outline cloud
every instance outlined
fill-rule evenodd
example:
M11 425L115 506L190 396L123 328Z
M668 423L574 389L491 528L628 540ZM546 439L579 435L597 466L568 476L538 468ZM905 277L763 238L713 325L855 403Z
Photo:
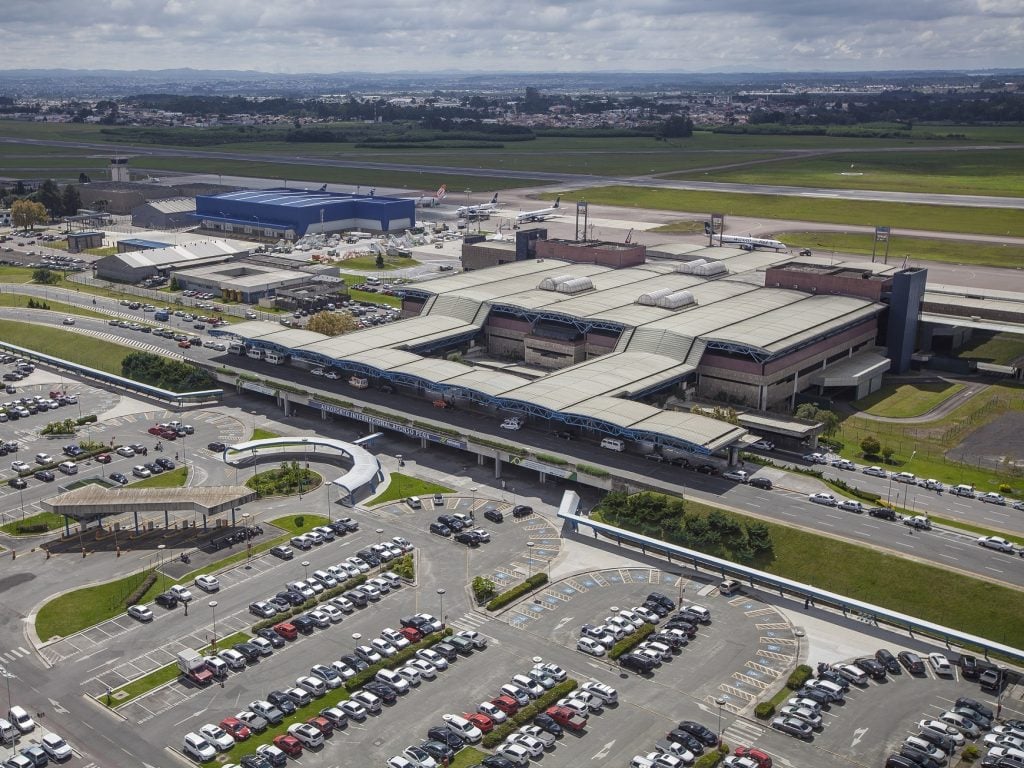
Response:
M1024 0L773 0L630 0L519 0L513 4L475 0L233 0L110 0L104 4L81 0L36 0L6 7L0 23L7 67L145 69L188 67L286 72L393 71L601 71L814 70L1021 67L1024 48Z

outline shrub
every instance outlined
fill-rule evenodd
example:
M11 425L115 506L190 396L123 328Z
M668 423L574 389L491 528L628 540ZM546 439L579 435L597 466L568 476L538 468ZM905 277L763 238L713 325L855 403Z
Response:
M475 599L479 604L492 598L496 591L496 586L492 579L480 576L476 576L472 581L471 586Z
M766 720L772 717L775 712L775 707L770 701L760 703L755 707L754 714L759 719Z
M998 489L1001 494L1011 494L1013 489L1009 484L1004 483L1000 484Z
M486 605L486 609L493 612L527 594L537 588L547 583L548 579L546 572L539 574L535 574L520 584L498 595L494 598Z
M444 640L454 632L450 627L439 633L433 633L417 642L411 644L391 657L387 657L359 672L344 682L345 689L350 692L356 690L369 681L373 679L377 672L382 669L392 669L403 666L405 662L414 657L417 650L428 648Z
M609 472L601 468L586 464L577 464L576 469L580 472L599 478L605 478L610 476Z
M644 624L635 632L625 637L614 645L608 653L608 657L614 660L629 652L656 630L655 626L644 621Z
M862 453L866 456L875 456L879 455L881 448L880 442L873 436L867 436L861 441L860 446Z
M694 768L713 768L719 764L728 753L728 746L723 742L719 748L710 751L699 757L694 763Z
M972 762L980 756L980 748L975 744L968 744L963 749L961 755L963 760L970 762Z
M44 533L49 532L49 526L43 522L38 524L20 524L15 527L15 532L21 534Z
M413 554L409 553L391 563L391 569L399 576L404 579L411 581L415 580L415 567Z
M75 425L82 425L90 423L95 423L98 419L97 415L93 414L92 415L82 416L75 420Z
M813 674L812 668L805 664L797 666L787 679L786 686L792 690L797 690L803 686Z
M535 700L529 703L499 726L484 736L480 746L491 748L503 741L514 731L523 725L530 723L536 715L541 713L560 699L567 696L579 686L576 680L569 678L543 694Z
M129 594L125 601L125 606L128 607L137 603L156 581L159 576L154 572L150 572L135 590Z

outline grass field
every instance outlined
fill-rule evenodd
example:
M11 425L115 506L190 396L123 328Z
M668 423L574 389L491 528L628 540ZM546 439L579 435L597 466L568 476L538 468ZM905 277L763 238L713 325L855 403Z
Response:
M35 628L38 636L43 642L55 636L67 636L123 612L126 608L124 601L132 591L142 584L147 574L143 572L102 584L71 591L53 599L42 606L36 617Z
M932 193L1009 196L1024 196L1024 180L1018 171L1024 164L1024 149L1000 149L996 150L977 150L924 152L836 153L821 157L791 159L741 168L712 171L699 177L703 180L831 188L885 190Z
M347 259L339 265L347 269L370 271L383 271L407 268L419 265L421 263L415 259L408 257L385 257L383 266L377 266L375 257L369 256Z
M286 531L291 535L307 532L314 527L325 525L329 522L327 517L316 514L302 514L300 515L292 515L276 518L270 521L271 524Z
M859 446L864 437L872 436L895 450L893 469L912 472L920 477L934 478L953 485L961 483L973 484L981 492L998 491L1000 483L1008 483L1019 493L1023 482L1008 473L951 460L944 455L962 440L966 435L1011 411L1024 411L1024 386L1008 382L1000 382L968 399L944 418L919 424L908 424L874 421L852 416L844 418L836 437L844 445L838 452L846 458L864 462Z
M700 233L704 232L704 226L703 221L695 220L683 220L653 228L649 231L662 233L689 234Z
M883 222L899 221L902 228L965 233L1024 236L1024 219L1017 210L928 205L733 193L713 193L612 185L573 190L571 195L586 198L589 203L626 207L687 212L722 212L729 215L870 226ZM553 199L557 195L570 192L542 194L543 199Z
M891 237L889 251L889 264L900 264L907 256L912 263L920 260L956 264L969 264L1014 269L1024 263L1024 246L912 237L900 235L898 231ZM853 233L843 232L784 232L774 234L792 248L808 248L820 255L824 252L836 252L870 256L872 252L873 233L868 232ZM877 252L876 258L883 256L884 246Z
M186 484L188 476L188 468L183 466L131 483L131 487L135 489L156 488L173 488L182 487Z
M282 436L278 433L264 428L254 428L250 437L249 440L256 440L276 438Z
M108 319L110 315L74 305L61 302L18 294L4 293L0 295L0 306L4 307L27 308L30 298L36 303L45 303L50 311L56 312L67 315L72 315L104 319ZM40 320L44 321L49 320L41 316Z
M972 343L958 350L955 354L960 358L1005 365L1014 364L1024 359L1024 339L1015 334L1005 333L993 333L981 331L975 331L972 336Z
M830 537L760 520L768 526L773 544L773 556L753 565L770 573L1004 643L1013 643L1024 634L1024 591L957 574L954 588L943 589L936 586L951 584L952 576L948 570L906 559ZM687 512L710 514L715 508L687 500ZM749 522L754 520L728 511L724 514ZM813 528L815 521L810 516L803 524ZM807 552L815 552L815 557L808 557ZM835 567L835 563L844 563L842 568Z
M124 348L112 343L81 334L65 331L56 327L52 328L14 321L0 320L0 338L7 342L43 353L118 375L122 373L121 362L125 355Z
M65 518L61 515L56 514L49 512L44 512L26 517L24 520L19 520L8 523L0 527L0 531L12 536L25 535L41 535L37 533L33 534L18 534L17 528L23 525L28 526L45 524L47 527L47 531L53 531L62 528L65 524Z
M923 382L915 384L889 385L855 403L856 407L872 415L893 418L903 418L919 416L933 409L964 388L963 384L941 381Z
M424 480L401 473L391 473L389 486L379 495L370 500L371 504L376 505L412 496L420 496L426 506L429 502L429 497L437 493L453 493L452 489Z

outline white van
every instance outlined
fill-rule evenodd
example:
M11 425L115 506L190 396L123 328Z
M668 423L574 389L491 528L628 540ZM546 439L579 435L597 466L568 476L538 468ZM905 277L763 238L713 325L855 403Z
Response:
M973 498L977 495L972 485L960 484L951 488L950 491L953 495L970 498Z
M18 730L7 720L0 717L0 743L14 743L18 737Z
M625 444L622 440L614 438L603 438L600 444L600 447L618 452L623 452L625 449Z
M78 473L78 465L74 462L70 461L66 461L58 464L58 469L63 473L69 475L73 475Z

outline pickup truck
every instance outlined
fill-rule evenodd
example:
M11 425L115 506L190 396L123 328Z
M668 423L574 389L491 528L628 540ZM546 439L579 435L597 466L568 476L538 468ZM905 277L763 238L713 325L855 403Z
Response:
M585 728L587 723L587 719L566 706L551 706L545 712L560 725L570 730L579 732Z

